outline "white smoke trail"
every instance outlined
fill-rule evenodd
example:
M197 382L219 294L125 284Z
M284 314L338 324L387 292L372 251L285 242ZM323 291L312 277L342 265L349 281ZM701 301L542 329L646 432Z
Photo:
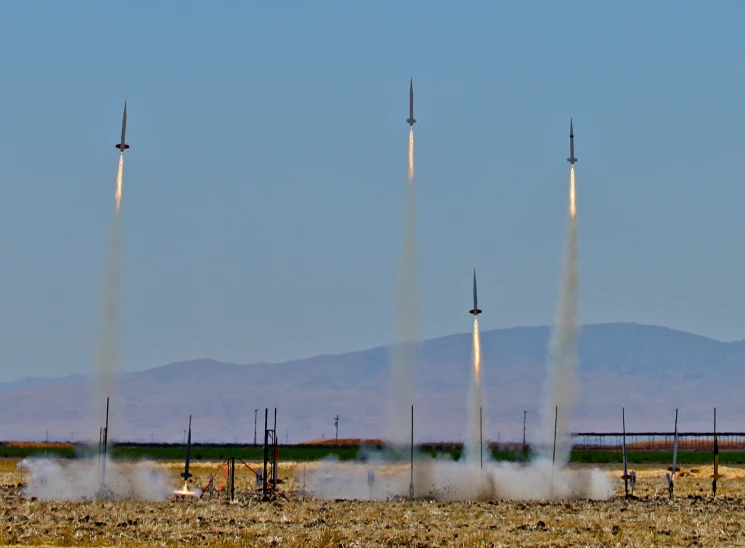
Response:
M474 464L480 464L483 449L482 444L482 420L485 416L483 387L481 381L481 361L479 328L477 316L475 316L473 327L473 364L468 407L468 426L464 450L466 462ZM486 450L483 457L490 453Z
M576 369L579 363L577 344L579 334L578 315L578 294L579 280L574 167L572 166L570 176L569 220L564 265L561 284L558 311L551 339L547 364L547 392L540 433L544 453L551 456L554 434L555 413L558 405L558 419L556 429L556 463L560 466L568 462L571 450L571 416L578 393L578 384Z
M100 466L97 459L82 459L64 462L46 458L27 458L18 463L18 467L28 470L22 496L27 498L34 497L45 500L69 500L82 501L98 499L163 501L169 499L172 493L171 476L169 471L151 462L120 464L110 460L107 465L106 488L102 492L99 480Z
M419 297L416 234L416 198L414 182L414 136L412 127L409 137L408 180L404 221L404 239L398 315L400 340L393 350L391 358L391 371L389 391L390 400L387 409L386 440L395 444L406 444L410 437L410 423L406 418L410 416L410 407L414 402L414 382L421 354L421 346L419 330Z
M120 351L119 338L119 310L122 246L121 214L120 210L122 194L123 176L123 154L120 154L116 180L115 201L115 208L112 216L104 275L103 288L103 299L101 323L96 356L96 368L99 375L98 390L94 397L96 414L94 419L96 424L102 424L105 412L106 398L114 396L115 380L119 372ZM111 421L109 431L111 433Z

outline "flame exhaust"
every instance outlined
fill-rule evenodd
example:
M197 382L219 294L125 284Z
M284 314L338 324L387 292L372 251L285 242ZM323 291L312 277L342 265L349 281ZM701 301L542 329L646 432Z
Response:
M415 377L421 354L419 328L419 296L416 230L416 197L414 181L414 136L412 128L409 135L408 160L408 181L406 193L406 206L404 216L404 241L401 267L398 306L398 320L399 342L393 350L391 357L391 370L389 390L389 403L387 407L386 440L394 444L407 444L410 436L410 426L404 418L414 401L414 389Z
M116 181L115 202L115 212L118 213L120 208L122 196L123 165L123 152L120 155Z
M465 449L465 458L468 463L480 463L482 449L481 445L482 429L482 422L484 402L484 397L481 379L481 366L480 339L478 318L475 314L473 325L473 368L471 380L468 414L468 428Z
M414 176L414 137L413 128L411 128L409 136L409 144L408 167L408 180L410 185L413 184Z
M571 449L570 428L571 414L576 402L578 387L576 369L579 363L577 344L579 334L578 315L578 298L579 278L574 165L570 171L569 208L569 219L567 233L567 239L557 315L552 333L547 364L547 391L540 435L544 450L550 456L555 431L557 436L556 447L556 464L563 467L568 461ZM558 419L555 419L555 411L558 406Z
M574 167L572 164L570 172L570 204L569 208L570 214L571 219L574 219L576 215L576 203L575 180L575 176Z

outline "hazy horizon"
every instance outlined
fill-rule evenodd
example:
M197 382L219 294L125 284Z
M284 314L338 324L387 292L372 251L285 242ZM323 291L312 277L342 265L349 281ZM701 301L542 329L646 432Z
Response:
M211 356L201 356L185 357L167 362L149 365L138 369L123 369L122 374L142 372L164 366L202 361L213 361L219 363L251 366L264 364L269 365L280 365L328 356L339 356L352 353L365 352L381 348L388 349L394 345L396 341L390 341L386 343L377 344L344 352L324 352L292 358L281 361L273 361L260 359L253 361L238 360L233 362L218 359ZM631 325L663 329L703 338L724 344L736 343L745 341L745 337L731 340L721 340L696 333L670 328L665 326L635 322L617 321L619 322L605 322L581 325L580 330L590 326ZM54 379L77 375L81 375L86 378L95 378L96 372L69 371L70 372L58 375L30 375L4 380L0 380L0 384L7 383L12 383L28 379ZM542 325L519 325L481 330L482 336L497 331L527 329L547 329L546 344L549 344L551 325L546 324ZM470 336L469 332L465 330L459 332L439 335L426 339L422 342L430 342L456 336ZM465 351L462 359L466 363L470 358Z

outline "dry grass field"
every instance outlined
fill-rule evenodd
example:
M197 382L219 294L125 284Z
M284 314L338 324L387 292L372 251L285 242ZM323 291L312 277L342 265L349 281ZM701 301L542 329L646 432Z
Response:
M13 459L0 462L0 545L56 546L380 546L745 546L745 468L723 468L717 500L711 499L711 467L685 468L676 483L676 499L669 502L662 467L635 467L638 481L635 500L623 499L619 467L605 467L605 471L618 482L618 497L606 502L576 501L536 502L497 501L481 502L440 502L423 500L386 502L302 500L295 476L318 465L286 463L279 469L286 498L263 504L252 493L253 479L243 467L236 470L237 501L229 504L224 498L175 500L164 502L74 502L26 500L21 495L24 473ZM193 463L194 485L203 487L211 473L220 474L220 463ZM177 474L182 463L164 463L162 468L171 470L174 488L178 487Z

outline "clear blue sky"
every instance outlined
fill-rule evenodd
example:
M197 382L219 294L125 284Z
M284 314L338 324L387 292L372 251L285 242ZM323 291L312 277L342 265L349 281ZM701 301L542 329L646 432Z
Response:
M727 340L745 337L745 214L745 2L526 2L522 3L378 2L269 3L229 2L5 2L0 17L0 240L2 263L0 298L0 380L91 371L101 308L102 274L112 203L122 102L130 102L123 205L125 234L122 323L123 369L141 369L200 356L240 362L273 361L360 349L390 342L395 338L395 300L406 176L408 80L414 76L423 337L470 330L471 269L478 268L483 329L551 322L555 310L565 222L569 117L575 120L581 269L581 318L584 323L622 320L659 324Z

